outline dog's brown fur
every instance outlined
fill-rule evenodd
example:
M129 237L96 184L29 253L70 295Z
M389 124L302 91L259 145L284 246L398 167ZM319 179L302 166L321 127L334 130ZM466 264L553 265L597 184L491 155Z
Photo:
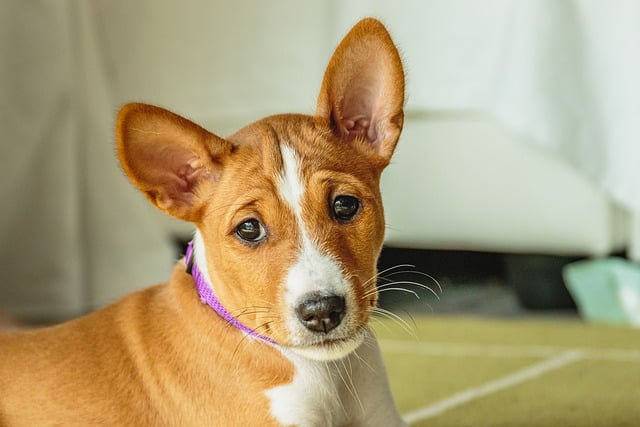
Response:
M55 327L5 335L0 338L0 349L11 352L1 356L0 371L0 425L20 426L51 425L208 425L220 415L220 406L210 400L212 396L225 396L225 406L231 412L239 408L255 408L250 411L226 414L227 425L272 425L273 421L267 412L254 409L268 406L262 390L289 380L292 374L290 365L276 356L277 350L266 346L261 351L268 353L259 358L241 349L245 338L240 334L220 333L230 328L220 317L200 302L191 277L185 273L184 265L178 264L168 284L150 288L129 296L119 303L79 319ZM228 382L220 379L220 371L232 373L244 390L237 394Z
M296 220L275 194L281 159L278 146L283 140L295 148L302 162L300 173L308 182L301 214L312 236L348 273L357 302L354 310L353 333L364 330L375 302L375 265L383 241L384 221L378 184L381 171L388 164L402 128L404 83L401 62L389 35L379 22L370 19L359 23L339 46L327 68L315 116L283 115L262 119L225 140L166 110L142 104L125 105L118 116L117 133L118 152L124 171L149 200L163 212L194 223L205 241L208 268L219 298L233 314L247 307L269 306L272 321L265 323L258 312L248 312L241 321L267 335L283 348L293 345L282 317L286 309L279 288L298 251L299 233L291 226ZM102 310L55 327L0 336L0 425L18 426L51 425L227 425L258 426L278 425L265 391L292 382L296 367L279 348L248 338L199 301L192 277L185 272L184 261L178 262L168 283L137 292ZM256 209L270 227L270 239L257 248L238 243L232 227ZM358 194L363 204L357 221L343 226L326 214L327 197L335 193ZM382 419L377 412L392 414L396 410L376 402L365 403L373 419ZM365 120L349 120L359 116L363 104L367 108ZM365 384L386 387L385 378ZM368 376L385 374L366 370ZM249 206L237 212L235 205Z

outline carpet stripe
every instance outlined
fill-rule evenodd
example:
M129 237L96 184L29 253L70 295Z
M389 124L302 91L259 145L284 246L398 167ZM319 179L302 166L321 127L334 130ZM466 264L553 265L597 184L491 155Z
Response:
M506 358L537 357L547 358L568 351L580 351L585 359L594 360L624 362L640 362L640 351L631 349L600 348L590 347L569 347L534 345L493 345L471 344L390 340L379 339L382 350L389 353L405 353L435 356L468 356Z
M538 377L549 372L563 367L583 358L583 353L579 351L567 351L557 356L552 357L509 375L487 383L483 385L460 392L426 407L415 410L404 415L404 420L410 424L433 417L453 408L467 403L473 400L489 395Z

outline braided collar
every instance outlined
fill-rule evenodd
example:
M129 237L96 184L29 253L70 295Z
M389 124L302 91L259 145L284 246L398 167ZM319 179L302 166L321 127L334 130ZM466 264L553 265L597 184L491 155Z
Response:
M272 344L276 344L272 339L258 333L242 323L225 308L214 292L212 288L195 262L193 242L190 242L187 247L185 258L185 262L187 266L186 271L193 277L196 289L200 297L201 301L209 306L221 317L227 322L246 334L250 336Z

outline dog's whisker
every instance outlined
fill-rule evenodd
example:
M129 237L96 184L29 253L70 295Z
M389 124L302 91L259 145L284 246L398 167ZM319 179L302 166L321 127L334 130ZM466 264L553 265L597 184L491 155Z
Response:
M338 361L332 361L335 370L340 378L346 389L356 402L360 404L360 400L358 397L356 392L352 388L353 382L348 382L345 376L349 377L346 371L346 367L344 363L344 360L340 360L340 361L345 371L343 375L343 370L338 365Z
M344 376L343 376L339 367L337 369L346 387L350 394L356 402L363 413L365 411L363 403L358 394L357 389L353 381L352 374L352 370L351 366L348 372L347 367L344 359L341 359L340 361L344 369Z
M388 310L377 307L372 307L372 313L381 315L386 318L393 321L400 326L409 334L413 336L415 333L415 325L412 329L411 325L400 316Z
M238 317L255 314L269 313L272 312L272 308L268 307L255 307L251 306L253 307L246 307L236 310L231 313L234 317Z
M383 277L382 275L394 270L394 269L401 268L409 267L411 268L415 268L415 266L410 264L400 264L395 266L389 267L379 272L378 272L371 277L365 281L363 282L362 286L366 286L371 285L372 281L375 286L376 279Z
M233 353L234 359L241 346L245 346L252 342L249 338L254 338L247 334L243 334L243 336L236 346ZM268 330L269 326L272 322L271 321L265 322L250 330L255 333L258 333L259 330L264 329ZM265 337L270 338L268 334L264 334ZM232 327L234 325L228 324Z
M361 298L363 300L368 298L377 293L381 293L390 291L401 292L409 293L413 295L418 299L421 299L419 294L415 291L398 285L407 285L416 286L422 289L428 290L432 294L440 301L440 296L429 286L418 282L408 281L390 281L387 283L380 284L375 288L365 291Z
M410 264L400 264L393 266L385 269L379 272L378 271L378 275L388 274L394 274L396 273L388 273L391 272L396 269L403 268L414 268L417 266Z
M355 358L357 358L358 362L364 366L373 374L375 373L375 370L371 364L367 362L367 360L359 354L357 349L353 353ZM371 343L365 341L366 342L362 344L364 345L371 345Z
M333 373L337 371L340 377L339 368L335 360L333 360L328 363L323 364L327 379L328 378L332 378L334 377ZM342 399L336 399L342 413L348 416L348 412ZM334 393L326 385L324 389L326 394L327 395L331 395ZM343 382L344 384L344 379Z
M273 322L273 320L269 320L269 321L264 322L253 329L253 332L262 332L263 329L267 331L268 332L270 332L271 329L270 326ZM268 333L263 335L266 336L269 338L271 338Z
M443 293L443 289L441 285L437 279L431 275L427 273L421 271L413 270L406 270L404 271L398 271L387 274L387 278L388 277L400 274L414 274L422 276L427 278L433 282L438 288L441 295Z
M425 277L432 281L438 288L440 293L443 293L442 287L437 279L431 275L427 273L421 271L415 270L416 266L412 264L400 264L387 268L377 273L375 277L383 280L387 280L392 281L387 277L389 277L401 274L413 274ZM401 271L400 268L409 268L412 270L406 269Z
M363 286L365 286L373 282L373 283L377 282L375 281L380 278L386 272L396 267L390 267L381 272L377 272L372 276L364 282L363 281Z
M400 287L385 287L387 288L377 290L379 294L380 293L392 291L402 292L411 294L417 298L417 299L421 299L418 293L412 290ZM368 294L370 295L364 295L367 297L371 296L373 294Z
M387 288L393 287L397 287L397 285L409 285L417 287L428 291L432 294L440 301L440 295L429 286L418 282L411 281L407 281L401 280L403 281L396 281L380 285L377 290L383 290Z

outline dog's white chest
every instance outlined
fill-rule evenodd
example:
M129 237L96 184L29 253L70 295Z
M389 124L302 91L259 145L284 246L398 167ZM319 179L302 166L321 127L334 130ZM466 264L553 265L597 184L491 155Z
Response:
M270 399L271 413L282 425L313 426L352 426L383 427L406 426L395 409L379 347L372 334L367 330L365 342L356 350L344 358L333 361L319 361L308 359L289 351L282 352L294 364L295 372L292 382L266 391L266 396Z
M347 390L355 387L348 359L324 362L309 360L293 355L287 357L294 363L295 369L294 379L291 383L270 389L266 393L271 403L271 413L282 425L315 426L339 426L347 424L354 410L361 412L361 408L353 408L353 399L346 396ZM358 393L352 390L352 394Z

